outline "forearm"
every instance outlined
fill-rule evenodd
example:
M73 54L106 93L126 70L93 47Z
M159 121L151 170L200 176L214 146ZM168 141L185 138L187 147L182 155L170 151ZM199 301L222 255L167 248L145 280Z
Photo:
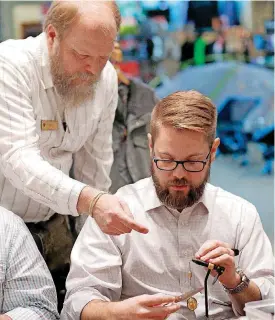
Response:
M257 285L251 280L247 288L241 292L239 293L233 294L229 294L230 299L236 312L240 315L244 315L245 313L243 309L244 309L246 303L248 302L261 300L262 299L260 290L259 289Z
M5 158L5 154L2 158L1 167L3 175L10 181L13 186L23 192L27 196L59 213L66 215L70 214L76 216L77 216L76 206L79 195L81 191L86 185L71 178L66 174L54 167L38 155L35 147L26 147L25 150L18 150L10 157ZM4 162L6 166L2 166Z
M9 315L2 314L4 315L0 315L0 320L11 320L13 319L8 316Z
M99 300L94 300L90 302L83 308L81 315L81 320L117 320L119 319L116 314L115 310L115 306L119 303L117 302L106 302Z

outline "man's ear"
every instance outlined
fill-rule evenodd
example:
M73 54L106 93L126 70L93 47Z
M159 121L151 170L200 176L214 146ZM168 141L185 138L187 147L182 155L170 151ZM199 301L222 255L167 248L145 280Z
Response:
M49 44L50 48L52 48L54 44L54 42L57 37L57 32L55 28L52 24L49 24L47 27L46 31L48 46Z
M218 138L216 138L213 143L212 145L211 154L211 164L214 160L215 162L216 157L216 153L218 148L220 144L220 139Z
M151 159L153 156L153 147L152 136L149 132L147 135L148 139L148 143L150 154Z

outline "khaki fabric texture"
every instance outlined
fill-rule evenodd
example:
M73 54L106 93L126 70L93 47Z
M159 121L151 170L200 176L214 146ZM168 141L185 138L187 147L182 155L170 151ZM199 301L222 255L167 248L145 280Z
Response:
M32 234L36 234L40 239L42 243L43 251L43 256L48 266L51 271L57 269L62 268L66 264L70 264L70 255L75 239L70 227L68 216L64 216L59 214L55 214L49 221L37 223L28 223L27 225Z

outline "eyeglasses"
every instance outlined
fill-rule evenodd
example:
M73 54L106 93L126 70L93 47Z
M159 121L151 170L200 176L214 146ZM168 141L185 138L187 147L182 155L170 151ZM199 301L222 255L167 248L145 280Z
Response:
M159 170L168 171L172 171L176 169L179 164L182 164L183 167L186 171L191 172L199 172L203 171L204 168L207 163L208 160L211 152L211 148L205 160L199 161L196 160L192 161L193 160L180 161L165 159L159 159L154 157L153 160Z

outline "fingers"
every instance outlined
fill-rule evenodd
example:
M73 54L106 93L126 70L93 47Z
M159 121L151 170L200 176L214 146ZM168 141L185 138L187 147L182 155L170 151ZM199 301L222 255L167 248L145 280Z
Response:
M223 254L221 255L216 258L210 260L210 262L217 265L226 266L230 266L230 267L236 264L234 262L234 257L233 259L232 255L227 254Z
M122 208L126 215L127 215L131 218L133 218L133 216L129 208L129 207L126 202L120 199L119 201Z
M203 256L202 255L201 260L205 261L209 261L210 259L214 259L221 256L226 254L233 257L234 256L234 252L229 248L223 247L218 247L210 251Z
M136 222L135 222L128 206L124 201L120 200L120 203L123 210L126 215L121 219L121 223L123 224L127 227L131 229L144 234L148 233L149 230L144 226Z
M175 303L171 304L173 305L157 307L148 308L148 316L151 318L167 319L165 318L172 313L173 313L179 310L180 309L180 305Z
M132 230L134 230L138 232L143 234L147 234L149 230L147 228L140 224L136 222L133 219L125 218L121 220L121 222Z
M166 295L161 294L163 295L156 294L158 295L143 295L139 297L139 300L141 304L148 307L152 307L159 306L163 304L165 304L174 303L175 299L175 297L174 296Z
M229 244L226 243L221 241L215 240L209 240L204 243L195 255L196 258L199 259L206 261L205 256L207 253L214 250L219 247L228 248L230 248ZM231 251L233 252L232 249Z
M110 234L117 233L117 235L126 234L124 233L129 233L133 230L135 230L142 233L147 233L148 229L142 226L136 222L132 219L127 217L124 213L107 213L105 219L98 219L96 216L95 218L102 231L107 234Z
M133 217L127 204L119 199L115 196L111 195L104 195L98 200L96 210L94 212L93 216L99 226L104 233L111 235L118 235L122 234L129 233L133 230L142 233L148 233L149 230L144 226L136 222Z
M166 317L172 313L173 313L180 309L180 305L175 303L174 304L175 298L174 296L164 295L144 295L139 297L140 299L140 303L144 308L144 314L143 314L145 319L166 319Z
M133 230L135 230L142 233L147 233L148 229L139 224L132 219L127 216L123 213L113 213L109 214L111 215L106 221L106 227L108 227L108 231L110 229L115 229L121 233L119 234L129 233Z
M116 236L120 235L124 233L126 233L122 231L115 228L109 228L107 229L106 229L105 233L109 235Z

